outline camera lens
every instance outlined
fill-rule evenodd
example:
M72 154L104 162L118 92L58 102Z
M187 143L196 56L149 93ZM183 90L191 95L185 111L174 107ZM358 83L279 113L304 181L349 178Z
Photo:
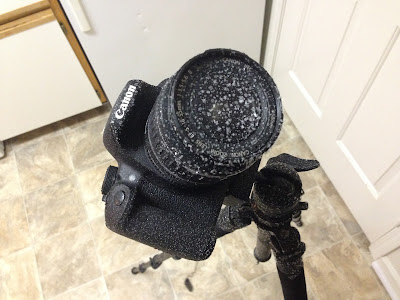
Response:
M282 124L282 109L278 91L271 77L260 65L243 53L226 49L212 49L191 59L174 75L165 82L148 118L146 128L146 150L153 163L163 175L172 182L185 185L212 184L243 171L250 167L276 140Z

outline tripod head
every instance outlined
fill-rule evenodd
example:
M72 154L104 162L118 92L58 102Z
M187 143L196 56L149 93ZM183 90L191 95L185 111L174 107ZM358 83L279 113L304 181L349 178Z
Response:
M247 201L256 175L259 160L262 154L272 146L279 133L283 119L281 103L278 91L271 77L260 65L244 54L233 50L213 49L192 58L178 72L162 82L159 86L153 86L139 80L129 81L121 93L111 113L104 131L104 145L118 162L118 167L109 167L102 186L103 199L106 203L105 214L106 226L115 232L171 254L193 260L203 260L211 255L217 238L215 227L222 203L227 196Z

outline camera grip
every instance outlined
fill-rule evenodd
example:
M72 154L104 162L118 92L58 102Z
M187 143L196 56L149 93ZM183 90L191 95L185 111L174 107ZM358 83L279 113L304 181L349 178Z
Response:
M149 205L141 205L132 210L132 214L122 220L123 226L116 228L112 228L107 224L110 229L122 235L165 252L184 258L192 260L206 260L211 254L215 246L216 238L215 231L200 227L192 228L194 224L186 221L176 214L168 213L156 207Z
M222 203L224 189L215 189L212 195L201 193L171 194L141 179L129 187L121 183L116 183L107 194L105 214L106 226L111 230L119 234L171 254L193 260L204 260L210 256L214 248L216 240L216 234L214 229L217 216ZM149 192L155 196L155 202L149 200ZM209 201L208 205L205 200Z

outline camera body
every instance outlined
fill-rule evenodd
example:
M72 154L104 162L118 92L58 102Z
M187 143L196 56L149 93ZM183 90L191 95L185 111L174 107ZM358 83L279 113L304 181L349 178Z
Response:
M204 260L210 256L214 248L216 240L215 225L224 200L233 197L247 202L258 167L259 160L243 172L212 184L201 184L189 186L182 185L167 178L160 171L156 164L149 157L146 147L146 122L155 102L163 87L165 81L158 86L153 86L139 80L131 80L126 84L113 108L104 131L104 146L118 162L118 168L109 166L102 186L103 200L106 204L105 211L106 226L114 232L174 255L191 260Z

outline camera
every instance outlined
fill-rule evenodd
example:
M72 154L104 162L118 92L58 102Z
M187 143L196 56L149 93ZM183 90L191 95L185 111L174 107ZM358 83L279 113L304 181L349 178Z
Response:
M118 167L109 166L102 187L106 226L112 231L176 256L192 260L205 260L211 255L217 239L215 225L223 203L231 201L248 202L262 154L271 147L278 135L283 121L280 97L272 78L259 64L241 52L227 49L212 49L194 57L187 62L173 75L156 86L151 85L139 80L131 80L126 84L112 110L104 131L104 145L118 163Z

